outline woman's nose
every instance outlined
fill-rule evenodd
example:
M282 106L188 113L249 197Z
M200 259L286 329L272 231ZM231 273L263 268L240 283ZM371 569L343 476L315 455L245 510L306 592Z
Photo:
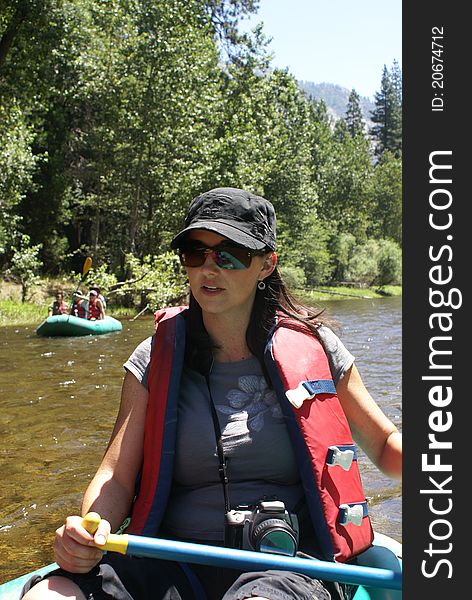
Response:
M207 249L205 252L205 260L202 266L202 267L210 270L215 271L219 270L219 268L215 260L215 254L211 249Z

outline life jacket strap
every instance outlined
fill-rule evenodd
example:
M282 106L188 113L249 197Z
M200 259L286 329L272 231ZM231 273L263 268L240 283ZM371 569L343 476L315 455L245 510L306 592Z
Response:
M342 467L345 471L349 470L354 460L357 460L357 451L355 445L339 445L335 446L329 446L326 459L326 464L331 467L334 466L338 466Z
M351 523L355 525L360 526L364 517L368 516L368 512L367 501L354 503L342 504L339 507L339 512L338 521L341 525L345 526Z
M297 408L301 407L304 401L314 398L317 394L336 394L336 389L333 380L312 380L310 381L303 381L298 384L297 388L285 391L286 396L292 405Z

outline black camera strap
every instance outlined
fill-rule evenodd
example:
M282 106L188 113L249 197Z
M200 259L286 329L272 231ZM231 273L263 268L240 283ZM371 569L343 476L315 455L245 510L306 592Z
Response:
M230 512L230 506L228 490L228 484L229 482L227 474L227 459L224 454L222 435L217 413L211 391L210 382L210 375L211 367L209 372L205 374L205 378L209 393L211 411L217 446L217 451L219 462L219 473L223 488L225 507L225 513Z

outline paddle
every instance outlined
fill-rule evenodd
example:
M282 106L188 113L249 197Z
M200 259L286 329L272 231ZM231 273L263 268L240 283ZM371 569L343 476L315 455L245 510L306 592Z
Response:
M81 276L78 282L77 287L73 294L72 295L72 302L70 310L72 310L74 299L74 295L79 291L81 283L85 278L89 271L92 265L92 258L88 256L85 260L83 265L82 272Z
M88 273L92 265L92 258L88 256L85 260L83 265L82 274L77 285L77 287L74 293L78 293L81 284L84 279Z
M249 571L268 569L286 570L295 571L316 578L332 581L399 590L402 586L402 575L391 570L291 557L280 556L272 554L161 539L132 535L109 534L106 544L101 549L122 553L127 555L178 561L207 565L220 566ZM95 532L100 521L100 515L92 512L83 517L82 524L91 534Z

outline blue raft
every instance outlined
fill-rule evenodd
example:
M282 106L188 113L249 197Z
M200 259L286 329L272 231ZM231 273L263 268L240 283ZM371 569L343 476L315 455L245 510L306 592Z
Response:
M70 315L55 315L49 317L42 322L36 330L37 336L78 336L97 335L121 331L122 327L121 322L112 317L108 316L100 320L90 320Z

